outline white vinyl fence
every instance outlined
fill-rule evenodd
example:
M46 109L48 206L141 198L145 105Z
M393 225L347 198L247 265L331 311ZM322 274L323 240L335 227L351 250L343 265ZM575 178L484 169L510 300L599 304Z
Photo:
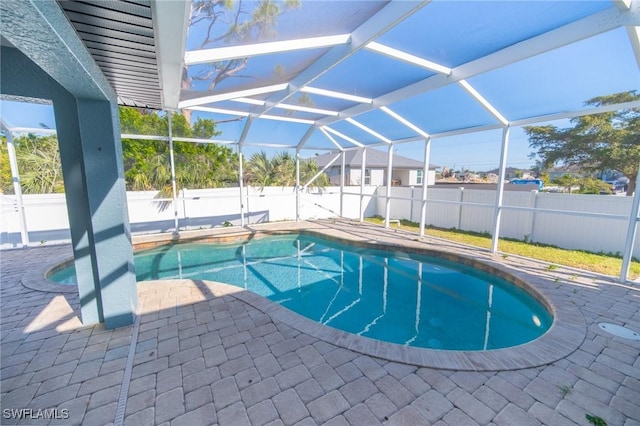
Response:
M204 229L228 225L240 225L240 188L219 188L202 190L181 190L177 199L177 216L180 230ZM40 194L36 195L23 195L23 200L30 245L66 242L70 241L69 225L64 194ZM246 224L296 219L296 200L295 189L291 187L268 187L264 188L244 187L243 196ZM169 232L175 229L174 207L171 199L158 199L156 191L127 193L128 211L132 234ZM300 209L301 219L316 219L340 216L340 187L329 187L321 190L310 188L300 194ZM17 205L14 195L0 195L0 247L4 249L22 246L21 231ZM343 199L343 216L356 219L360 216L359 187L346 187ZM364 216L376 215L374 196L377 187L365 187L365 195L363 200Z
M628 197L505 191L500 236L555 245L559 247L609 253L623 253L632 199ZM426 224L439 227L491 233L493 224L496 190L429 187ZM239 187L202 190L182 190L177 200L178 221L180 230L204 229L232 224L240 225ZM69 241L70 237L64 194L23 195L30 245L45 243ZM269 187L262 189L249 187L243 189L246 224L296 219L296 200L294 187ZM174 231L174 208L170 199L162 201L155 198L157 192L129 192L127 195L131 228L133 234ZM301 193L300 209L301 219L312 219L340 216L340 190L337 186ZM422 188L392 187L390 218L420 222ZM0 195L0 243L2 249L21 246L20 225L14 196ZM386 188L366 186L362 202L364 217L385 214ZM342 203L342 216L355 219L360 218L360 186L345 187ZM636 244L633 254L640 258L640 245ZM536 208L537 212L516 210L516 208ZM602 214L596 218L587 215L592 213ZM561 213L552 213L547 210L557 210Z
M597 195L565 194L536 192L504 191L503 208L501 220L500 236L554 245L564 248L618 254L623 253L632 201L632 197ZM451 228L479 232L492 232L496 192L492 190L482 190L463 188L447 188L429 187L427 194L427 209L426 224L442 228ZM393 187L391 193L392 200L390 219L406 219L416 222L420 222L421 188ZM385 188L377 188L377 211L384 216L385 206ZM635 244L633 257L640 257L640 245ZM536 212L519 210L517 208L537 208ZM548 212L553 209L560 212ZM596 213L600 216L589 216ZM640 241L638 234L635 240Z

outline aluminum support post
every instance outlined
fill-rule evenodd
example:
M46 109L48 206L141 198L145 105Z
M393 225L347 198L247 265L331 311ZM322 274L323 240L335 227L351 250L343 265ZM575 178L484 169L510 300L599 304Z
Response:
M243 158L242 145L238 144L238 166L239 176L240 210L240 221L241 227L245 227L245 220L244 201L243 166Z
M620 276L620 281L624 283L627 281L629 271L633 252L638 224L638 216L640 205L640 180L640 164L636 178L636 183L631 210L629 218L627 235L626 239Z
M364 221L364 209L363 205L364 199L365 174L366 168L366 148L362 148L362 156L361 171L360 194L360 202L359 221L362 222Z
M428 138L425 141L424 163L423 170L423 174L421 206L421 216L419 234L422 238L424 235L426 220L427 192L429 171L431 141L432 139Z
M385 228L389 228L390 213L391 203L391 195L392 173L393 149L393 145L391 144L389 145L388 154L387 179L386 197L385 218Z
M30 244L24 206L21 189L20 178L17 161L17 158L13 141L13 135L11 131L3 125L6 132L7 147L15 197L17 206L20 225L22 247L26 248Z
M341 151L341 166L340 189L340 217L344 217L344 197L345 175L345 151Z
M172 111L167 111L168 121L168 131L169 143L170 163L171 179L172 189L172 203L174 211L174 235L180 234L179 233L178 206L177 205L177 190L175 168L174 149L172 131Z
M501 219L502 205L504 192L505 176L509 141L510 127L505 127L503 130L503 134L501 151L500 166L497 188L495 210L493 228L493 234L491 248L491 253L496 253L498 249L499 234Z
M300 189L301 191L300 184L300 156L299 151L300 150L296 149L296 177L296 222L300 222Z

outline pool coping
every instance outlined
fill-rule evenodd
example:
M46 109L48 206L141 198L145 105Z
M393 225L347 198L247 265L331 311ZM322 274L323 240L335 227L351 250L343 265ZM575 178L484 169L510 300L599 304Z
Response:
M570 355L580 346L586 337L587 325L582 313L555 289L555 282L551 279L507 264L501 256L479 251L474 257L456 252L447 247L431 248L418 238L402 240L402 245L394 242L368 238L365 234L327 226L322 226L322 222L306 222L314 226L300 226L300 221L272 227L258 227L235 229L230 233L223 232L195 233L178 237L165 234L139 238L134 244L137 249L178 242L232 241L260 235L300 233L319 237L359 247L427 255L460 262L499 276L525 290L544 305L554 316L553 324L547 332L533 341L514 347L481 351L438 350L393 344L349 333L320 324L252 292L227 284L210 281L196 280L211 286L212 294L231 295L299 331L327 342L360 353L405 364L451 370L470 371L498 371L530 368L549 364ZM61 262L70 261L68 257L59 261L54 265L43 265L42 269L29 270L23 277L23 286L36 290L63 293L78 293L75 286L66 287L43 279L53 268L59 267ZM195 280L175 280L171 282L191 282Z

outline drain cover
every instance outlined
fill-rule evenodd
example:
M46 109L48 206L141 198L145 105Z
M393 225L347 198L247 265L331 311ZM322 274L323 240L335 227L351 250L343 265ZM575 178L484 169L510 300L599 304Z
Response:
M640 340L640 334L628 328L623 327L615 324L607 323L599 323L598 327L603 330L618 337L634 340Z

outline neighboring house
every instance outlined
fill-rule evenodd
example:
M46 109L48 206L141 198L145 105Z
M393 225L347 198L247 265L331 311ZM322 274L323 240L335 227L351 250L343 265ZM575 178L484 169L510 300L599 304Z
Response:
M584 175L580 167L575 165L571 165L569 166L564 166L554 167L547 170L549 177L550 182L555 180L555 179L563 176L569 174L577 178L583 177Z
M524 179L533 178L532 172L529 170L525 170L512 167L505 167L505 179L508 181L512 179L519 178ZM499 169L497 168L484 173L487 174L499 175Z
M412 186L423 185L423 162L394 154L392 162L392 186ZM388 153L374 149L367 149L366 156L364 185L381 186L386 185L387 175ZM345 151L345 185L361 185L362 149ZM341 160L337 159L326 171L333 185L340 185ZM340 154L337 150L314 158L320 168L324 168L333 159ZM435 171L438 166L429 164L427 185L435 185Z

